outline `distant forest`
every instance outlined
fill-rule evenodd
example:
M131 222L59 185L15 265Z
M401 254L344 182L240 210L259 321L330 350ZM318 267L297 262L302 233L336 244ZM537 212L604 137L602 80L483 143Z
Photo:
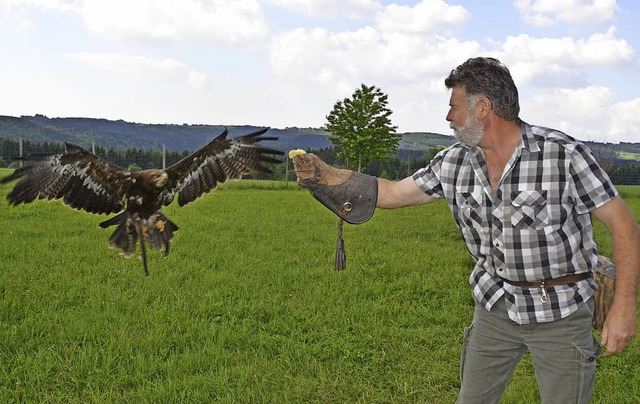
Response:
M88 149L105 160L120 167L135 170L163 167L163 151L152 151L133 148L122 150L117 150L100 146ZM400 179L409 175L418 168L426 165L426 155L421 158L402 161L397 158L383 162L375 159L364 172L380 177L392 179ZM63 143L51 142L35 143L28 141L22 141L22 156L29 156L47 155L61 153L64 148ZM20 141L0 139L0 167L16 167L20 164L20 160L14 158L20 155ZM272 164L273 175L258 173L253 173L245 178L284 180L288 173L289 180L295 180L295 175L290 164L289 171L284 164ZM337 156L339 150L333 146L319 149L308 149L308 151L316 154L329 164L337 166L345 166L345 162ZM179 152L166 150L164 158L164 166L168 167L185 157L191 152L187 151ZM434 147L433 154L440 149Z
M132 170L163 167L163 161L166 168L188 155L189 151L178 152L172 151L166 151L165 155L160 151L147 151L137 148L121 150L96 146L93 149L94 153L112 164ZM609 174L615 184L620 185L640 185L640 160L618 159L615 151L608 147L591 144L592 149L602 166ZM441 150L444 146L434 146L427 154L419 154L418 158L401 160L397 157L389 161L375 160L363 171L368 174L389 179L401 179L411 174L419 168L425 166L437 151ZM22 141L22 156L55 154L63 152L63 144L54 142L35 143L28 141ZM20 155L20 141L0 139L0 167L17 166L20 161L13 158ZM288 180L295 180L295 174L290 166L288 171L285 164L272 164L273 175L253 173L245 178L284 180L288 174ZM333 146L319 149L309 149L329 164L340 167L345 166L345 162L337 156L339 150Z
M62 152L64 141L75 143L90 150L110 163L132 170L163 167L163 146L165 150L164 163L168 167L209 141L227 128L231 137L246 134L258 128L249 126L195 125L153 125L85 118L50 118L40 115L30 117L12 117L0 116L0 168L16 164L14 157L18 156L54 154ZM374 160L363 172L387 179L401 179L424 167L437 151L454 143L455 139L451 136L425 132L421 133L404 133L397 155L389 161ZM640 143L610 143L584 142L591 148L602 167L608 172L615 184L622 185L640 184ZM343 168L346 163L337 157L338 150L327 140L330 134L322 129L304 128L287 128L283 129L272 129L266 134L278 137L277 141L269 142L268 147L283 151L300 148L316 153L329 164ZM290 165L277 164L272 167L275 174L268 176L254 172L249 178L284 180L287 174L290 180L296 179Z

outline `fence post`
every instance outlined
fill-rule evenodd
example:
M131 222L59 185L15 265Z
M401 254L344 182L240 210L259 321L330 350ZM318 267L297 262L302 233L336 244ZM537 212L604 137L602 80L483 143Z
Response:
M288 184L289 180L288 180L289 162L289 157L285 150L285 188L288 189Z

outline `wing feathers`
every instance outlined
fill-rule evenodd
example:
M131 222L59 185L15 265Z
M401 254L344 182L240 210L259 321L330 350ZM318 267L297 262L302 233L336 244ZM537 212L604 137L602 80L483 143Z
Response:
M128 181L128 172L111 165L78 146L65 144L65 153L32 159L29 165L15 170L13 174L0 180L0 184L19 179L20 180L6 197L12 205L31 202L37 198L51 200L62 199L64 203L73 208L91 213L110 213L117 212L123 209L126 200L124 191L128 185L122 183Z
M170 183L163 196L165 206L172 202L175 192L179 193L178 200L180 207L215 189L219 183L223 183L229 179L239 179L253 170L266 173L273 172L263 163L280 163L281 161L274 157L284 153L278 150L261 147L259 143L263 141L278 140L274 137L261 137L269 128L265 128L240 137L227 139L227 129L209 143L170 167L166 171L170 179Z
M204 187L207 189L213 189L217 186L215 178L213 172L212 167L209 165L203 165L202 167L202 171L203 173L202 178L204 183Z
M7 197L10 203L14 205L31 202L37 198L50 200L63 199L64 203L73 208L91 213L116 213L124 209L127 199L127 194L134 181L130 172L109 164L82 148L71 144L65 144L65 154L39 157L30 161L30 165L18 169L11 175L0 180L1 183L19 180ZM262 136L269 128L265 128L240 137L227 139L227 129L206 145L167 169L168 181L158 200L164 205L170 204L176 193L179 193L178 203L182 206L215 189L219 183L223 183L229 179L239 179L253 171L268 173L273 171L264 164L281 162L276 156L283 155L281 151L260 146L260 142L278 139L274 137Z

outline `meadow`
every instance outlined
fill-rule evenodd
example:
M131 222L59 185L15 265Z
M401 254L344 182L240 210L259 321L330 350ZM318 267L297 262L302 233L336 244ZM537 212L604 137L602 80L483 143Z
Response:
M172 205L163 210L179 227L167 258L155 250L149 257L150 276L145 278L139 258L126 259L106 246L111 231L97 227L103 217L80 213L56 203L42 201L10 208L5 198L9 188L0 186L0 402L75 403L208 403L454 403L459 386L458 370L463 329L472 320L473 302L467 280L473 264L444 203L392 211L378 210L371 221L358 226L344 225L348 269L340 272L333 271L337 219L295 183L243 181L226 186L183 208ZM637 403L640 396L640 347L636 339L625 352L610 358L600 358L594 403ZM503 403L530 403L540 401L533 369L528 355L517 369L504 397ZM622 195L640 219L640 187L620 187ZM596 236L602 254L610 256L610 243L604 227L596 222Z

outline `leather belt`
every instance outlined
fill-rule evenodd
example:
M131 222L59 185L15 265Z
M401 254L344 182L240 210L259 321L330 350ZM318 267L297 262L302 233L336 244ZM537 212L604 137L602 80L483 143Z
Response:
M499 278L503 281L517 287L526 288L540 288L549 287L568 284L591 278L591 272L583 272L585 273L574 274L563 276L561 277L532 282L522 281L513 281L503 278Z

